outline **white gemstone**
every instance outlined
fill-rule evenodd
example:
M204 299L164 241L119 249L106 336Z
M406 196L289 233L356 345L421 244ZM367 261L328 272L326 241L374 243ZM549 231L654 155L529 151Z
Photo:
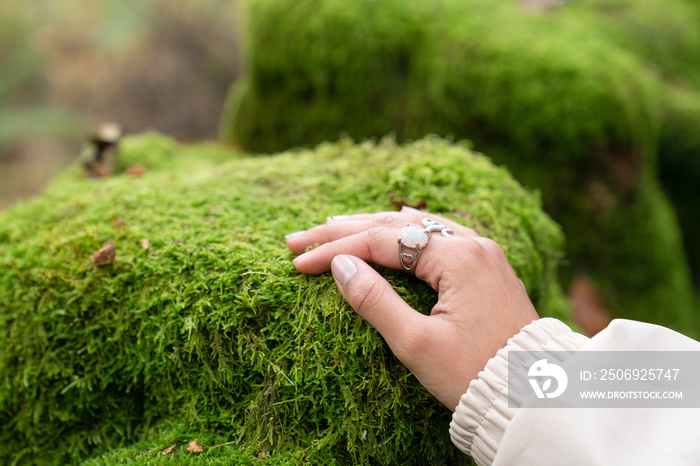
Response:
M418 244L418 248L424 248L428 243L429 238L426 232L419 228L411 226L403 227L399 232L399 238L403 246L410 248L416 249L416 244Z

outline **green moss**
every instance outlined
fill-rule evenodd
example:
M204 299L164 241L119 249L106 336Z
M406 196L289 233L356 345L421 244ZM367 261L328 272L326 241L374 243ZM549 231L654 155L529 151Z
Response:
M268 464L328 463L437 464L465 461L448 439L449 411L434 400L392 354L377 333L346 305L329 274L306 276L296 273L282 235L323 222L327 216L390 209L389 192L413 202L425 199L430 210L443 213L500 242L542 315L563 316L561 293L554 278L563 243L559 228L541 211L538 197L522 188L510 175L464 145L431 138L398 147L391 139L354 145L348 140L268 157L243 156L218 146L177 146L153 134L123 141L125 161L167 148L172 167L149 170L139 179L123 175L104 180L60 181L40 197L0 213L0 440L0 457L19 464L66 464L122 447L91 464L109 464L117 459L139 464L162 464L156 453L169 445L198 439L206 446L235 440L236 445L207 452L206 461L257 462L262 451ZM427 313L437 298L429 286L399 271L380 269L408 302ZM91 266L91 254L110 238L116 245L116 263L103 269ZM182 451L177 462L189 462L189 456ZM150 248L142 248L141 238L149 239Z
M700 7L698 3L692 0L590 0L585 2L572 2L558 12L563 21L569 21L577 23L585 22L589 27L603 33L611 42L632 52L663 79L677 82L681 81L696 86L700 86Z
M153 132L143 134L139 137L124 138L120 143L120 152L115 164L114 171L118 174L126 172L128 168L135 165L139 165L148 170L160 169L167 167L172 167L176 148L176 142L164 135Z
M378 137L394 131L399 139L419 138L428 132L450 133L488 140L489 136L504 139L517 146L521 156L551 157L570 161L596 150L627 144L639 150L648 147L650 134L654 134L656 114L652 76L636 59L595 32L520 8L512 2L441 0L437 2L378 2L367 0L349 4L336 0L315 1L257 0L249 3L247 43L249 73L231 94L221 134L255 151L273 151L337 138L340 133Z
M149 466L172 465L174 461L179 465L193 465L252 466L270 464L281 466L293 466L317 464L332 465L342 464L328 451L315 452L312 457L302 450L288 451L284 452L254 451L222 433L217 433L212 431L204 432L189 427L181 421L175 423L169 420L160 424L149 431L149 439L124 447L111 450L103 455L94 457L83 462L82 466L110 466L116 464L137 464L141 466ZM200 452L191 452L186 449L192 441L198 442L204 451ZM165 450L174 447L173 451L165 455L161 454Z

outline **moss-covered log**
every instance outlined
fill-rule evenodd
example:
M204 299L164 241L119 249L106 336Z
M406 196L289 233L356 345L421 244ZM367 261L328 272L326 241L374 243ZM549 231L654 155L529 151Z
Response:
M144 464L158 464L158 452L176 442L200 441L207 447L226 442L236 443L204 454L208 461L253 462L265 451L267 464L348 464L439 464L464 460L448 439L449 411L437 403L397 361L377 333L345 304L330 275L304 276L296 272L282 236L324 221L325 216L392 209L389 192L412 203L425 200L429 210L443 213L500 242L541 314L563 316L565 305L555 278L564 240L558 227L542 212L538 196L523 189L506 171L463 146L432 138L401 147L389 139L355 145L347 141L266 157L243 156L213 145L178 146L160 135L146 135L123 140L118 171L135 162L145 166L147 172L139 178L123 173L108 179L75 181L70 173L60 178L44 195L0 213L0 458L16 464L66 464L122 447L92 464L109 464L129 458ZM428 313L437 296L428 286L403 272L381 269L403 297L420 310ZM117 251L113 264L99 267L92 264L92 254L111 239ZM177 461L205 461L192 454Z
M565 228L570 264L563 275L564 284L578 272L594 278L613 317L629 317L668 325L685 332L695 331L691 281L675 213L659 186L656 156L667 107L661 69L674 73L686 57L696 54L682 39L699 35L688 12L697 11L688 1L646 2L642 8L626 0L574 2L544 13L524 6L526 2L482 0L440 0L431 2L311 0L254 0L247 3L248 74L231 91L222 123L222 136L257 151L270 151L332 139L344 133L361 138L393 133L401 140L411 140L429 133L468 138L500 164L505 164L523 184L541 189L546 210ZM679 37L662 28L639 28L657 7L665 24L673 25ZM663 66L652 66L663 50L677 53L660 61Z

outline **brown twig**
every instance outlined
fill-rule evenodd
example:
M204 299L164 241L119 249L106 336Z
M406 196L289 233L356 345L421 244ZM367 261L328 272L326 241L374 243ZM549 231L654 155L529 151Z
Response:
M220 447L230 445L237 443L237 441L232 441L230 442L229 442L214 446L209 448L209 450Z

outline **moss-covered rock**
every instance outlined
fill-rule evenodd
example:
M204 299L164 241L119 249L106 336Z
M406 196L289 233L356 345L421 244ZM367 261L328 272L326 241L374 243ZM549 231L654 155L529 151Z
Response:
M336 139L341 132L378 137L394 131L399 139L420 137L427 132L471 133L479 140L495 136L519 146L521 156L556 157L550 161L568 162L591 153L622 145L644 150L655 132L657 111L653 76L636 59L598 33L550 15L543 16L509 2L439 0L435 2L359 1L349 5L339 0L311 1L255 0L248 3L246 40L249 72L230 95L221 134L255 151L274 151Z
M160 464L156 453L176 442L200 441L205 447L235 441L204 455L209 464L254 462L265 451L268 464L331 463L436 464L464 460L448 439L449 412L429 395L391 353L378 334L345 304L330 275L304 276L296 272L282 236L324 221L325 216L392 209L389 193L413 203L423 199L431 211L443 213L500 242L541 314L564 316L564 303L555 277L563 240L560 229L542 212L538 196L523 189L510 175L464 145L431 138L400 147L389 139L355 145L348 140L268 157L244 156L214 145L180 146L156 134L124 139L121 158L124 162L143 162L153 168L138 178L124 174L102 180L70 181L71 174L62 177L43 195L0 213L0 457L15 464L66 464L124 446L91 464L112 464L119 459L134 459L141 464ZM428 286L403 272L381 269L403 297L417 308L428 313L437 296ZM92 266L92 254L111 238L117 250L113 265ZM201 456L186 454L177 461L204 461Z
M433 2L310 0L253 0L248 2L247 35L248 74L231 91L222 123L222 137L257 151L271 151L336 138L344 132L353 137L377 137L390 132L405 141L433 133L471 139L477 148L508 167L522 183L541 189L546 210L565 228L570 265L562 276L564 284L577 272L593 276L613 317L632 317L667 325L688 333L694 330L691 283L677 220L658 184L656 153L666 111L664 95L666 86L652 58L665 50L678 52L662 62L670 74L684 61L677 57L696 53L670 31L660 30L660 45L639 26L657 10L671 9L659 15L683 37L699 35L683 12L697 9L684 0L648 2L641 8L626 0L575 2L545 13L522 6L527 2L482 0L438 0ZM617 15L626 26L615 29ZM644 42L634 41L635 34L644 36Z
M700 236L700 215L694 200L699 196L700 162L700 93L700 3L686 0L653 1L619 0L591 0L584 2L572 2L557 12L562 21L578 23L585 22L589 27L603 34L614 44L634 54L661 82L660 105L662 110L660 117L661 126L657 145L658 155L658 168L661 181L677 212L684 238L684 244L696 282L696 286L700 286L700 247L696 239Z

